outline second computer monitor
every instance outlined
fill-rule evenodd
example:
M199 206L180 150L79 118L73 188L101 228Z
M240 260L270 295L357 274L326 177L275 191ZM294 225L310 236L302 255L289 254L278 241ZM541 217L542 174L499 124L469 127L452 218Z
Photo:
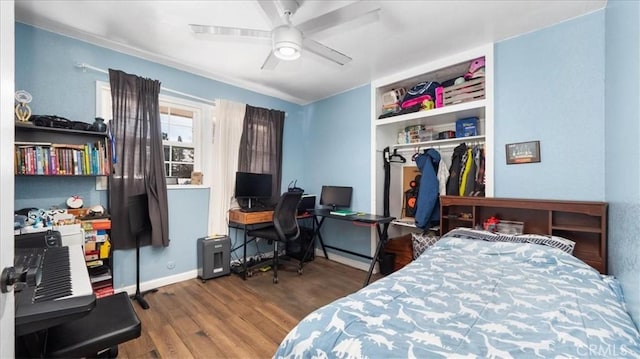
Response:
M353 188L352 187L338 186L322 186L320 201L320 205L333 207L333 209L340 208L350 208L351 204L351 200Z

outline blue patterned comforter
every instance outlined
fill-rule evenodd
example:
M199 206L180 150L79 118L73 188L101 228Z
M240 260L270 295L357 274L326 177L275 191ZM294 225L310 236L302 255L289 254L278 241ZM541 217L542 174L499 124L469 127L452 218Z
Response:
M449 237L442 239L413 262L401 270L373 283L357 292L327 305L308 315L286 336L275 354L276 358L579 358L586 357L619 358L640 358L640 335L625 309L617 282L610 277L603 276L580 260L558 249L535 244L508 243Z

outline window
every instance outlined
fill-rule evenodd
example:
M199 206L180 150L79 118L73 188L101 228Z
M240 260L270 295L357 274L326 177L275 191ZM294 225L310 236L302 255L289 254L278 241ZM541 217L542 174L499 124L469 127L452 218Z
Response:
M161 101L160 106L160 112L165 164L165 176L172 178L176 178L178 183L182 184L191 178L191 173L195 170L194 166L195 162L194 123L197 122L198 115L194 109L187 108L178 104L171 104Z
M204 151L202 147L203 141L200 134L205 132L200 129L205 126L203 118L213 112L211 105L193 102L181 98L161 95L159 100L162 137L164 150L165 172L168 184L190 184L191 175L192 171L202 171L203 166L201 153ZM112 118L111 96L109 84L104 82L97 82L97 115L108 120Z

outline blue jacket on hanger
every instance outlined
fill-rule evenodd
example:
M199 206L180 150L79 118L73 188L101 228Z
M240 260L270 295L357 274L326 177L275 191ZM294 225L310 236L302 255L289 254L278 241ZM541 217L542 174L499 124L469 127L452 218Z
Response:
M439 222L439 183L437 177L437 171L441 156L435 149L429 149L415 157L415 161L421 173L415 218L416 226L422 229L427 229L431 226L432 222Z

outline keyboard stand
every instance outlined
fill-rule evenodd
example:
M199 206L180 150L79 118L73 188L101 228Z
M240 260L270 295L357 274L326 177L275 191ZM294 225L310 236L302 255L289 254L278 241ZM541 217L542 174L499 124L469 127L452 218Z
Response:
M154 293L158 291L156 288L142 292L140 290L140 242L139 235L136 235L136 267L137 265L136 272L136 293L129 298L136 300L142 308L146 310L150 307L148 303L143 297L148 293Z

